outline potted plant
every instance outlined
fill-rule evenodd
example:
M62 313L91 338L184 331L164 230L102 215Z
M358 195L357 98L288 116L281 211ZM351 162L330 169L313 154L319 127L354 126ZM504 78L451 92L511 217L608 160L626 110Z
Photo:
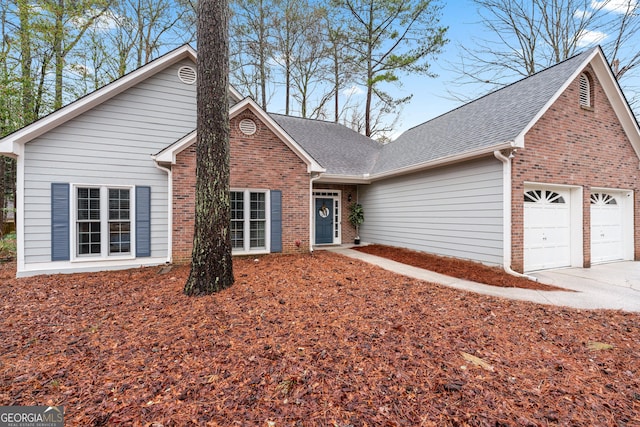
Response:
M359 230L359 226L364 222L364 212L363 207L360 203L354 202L349 207L349 214L348 219L350 223L356 230L356 235L354 239L354 244L360 244Z

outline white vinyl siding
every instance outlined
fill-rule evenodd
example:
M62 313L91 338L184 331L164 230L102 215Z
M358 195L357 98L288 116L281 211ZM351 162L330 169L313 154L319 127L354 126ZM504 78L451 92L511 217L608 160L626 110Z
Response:
M502 264L503 250L503 192L502 163L491 157L386 180L359 187L359 200L365 208L365 221L360 230L360 237L365 242L393 245L438 254L468 259L491 264Z
M185 65L194 65L190 60L184 60L164 70L91 110L86 112L25 145L24 182L24 235L25 264L51 262L51 192L50 187L52 182L69 182L89 186L149 186L151 190L151 257L168 257L168 200L167 173L156 168L152 156L195 129L196 107L195 86L182 83L177 75L178 68Z

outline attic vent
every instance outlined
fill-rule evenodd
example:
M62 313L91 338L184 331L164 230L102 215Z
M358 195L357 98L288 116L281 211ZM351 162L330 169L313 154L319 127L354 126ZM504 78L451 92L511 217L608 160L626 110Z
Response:
M246 135L253 135L257 131L257 127L255 122L251 119L245 118L246 119L242 119L239 123L239 128L242 133Z
M196 71L193 67L187 66L183 66L179 68L178 72L178 76L181 81L186 84L194 84L196 81L197 75Z
M585 73L581 73L579 79L579 86L580 84L579 92L579 96L580 106L585 107L592 107L591 100L591 86L589 78Z

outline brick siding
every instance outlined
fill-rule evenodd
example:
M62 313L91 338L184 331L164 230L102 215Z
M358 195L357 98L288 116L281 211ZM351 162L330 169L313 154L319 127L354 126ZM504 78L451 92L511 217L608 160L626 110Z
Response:
M634 189L635 260L639 258L640 250L639 236L640 228L638 187L639 163L638 158L616 115L592 69L588 67L585 71L590 75L592 84L592 108L582 108L579 103L579 77L574 81L525 136L525 148L518 150L513 160L512 179L512 269L522 272L524 268L523 204L524 181L579 186L583 187L583 267L590 267L590 201L591 187Z
M309 183L310 177L305 163L294 153L263 123L251 111L247 110L230 120L230 149L231 153L230 176L231 189L282 190L282 240L284 253L309 252L309 208L310 204ZM177 155L176 163L173 167L173 261L178 263L190 261L193 240L195 201L195 144ZM250 118L257 124L257 130L255 134L248 136L240 132L237 124L244 118Z

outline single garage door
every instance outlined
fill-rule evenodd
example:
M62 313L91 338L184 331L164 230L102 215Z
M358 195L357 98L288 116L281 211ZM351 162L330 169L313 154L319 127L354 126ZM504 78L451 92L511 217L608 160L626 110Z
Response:
M525 191L524 198L524 265L525 271L529 271L552 268L570 266L571 262L570 231L570 192L553 189L531 189Z
M619 193L596 192L591 194L590 202L591 206L591 262L601 262L619 260L623 260L623 209Z

